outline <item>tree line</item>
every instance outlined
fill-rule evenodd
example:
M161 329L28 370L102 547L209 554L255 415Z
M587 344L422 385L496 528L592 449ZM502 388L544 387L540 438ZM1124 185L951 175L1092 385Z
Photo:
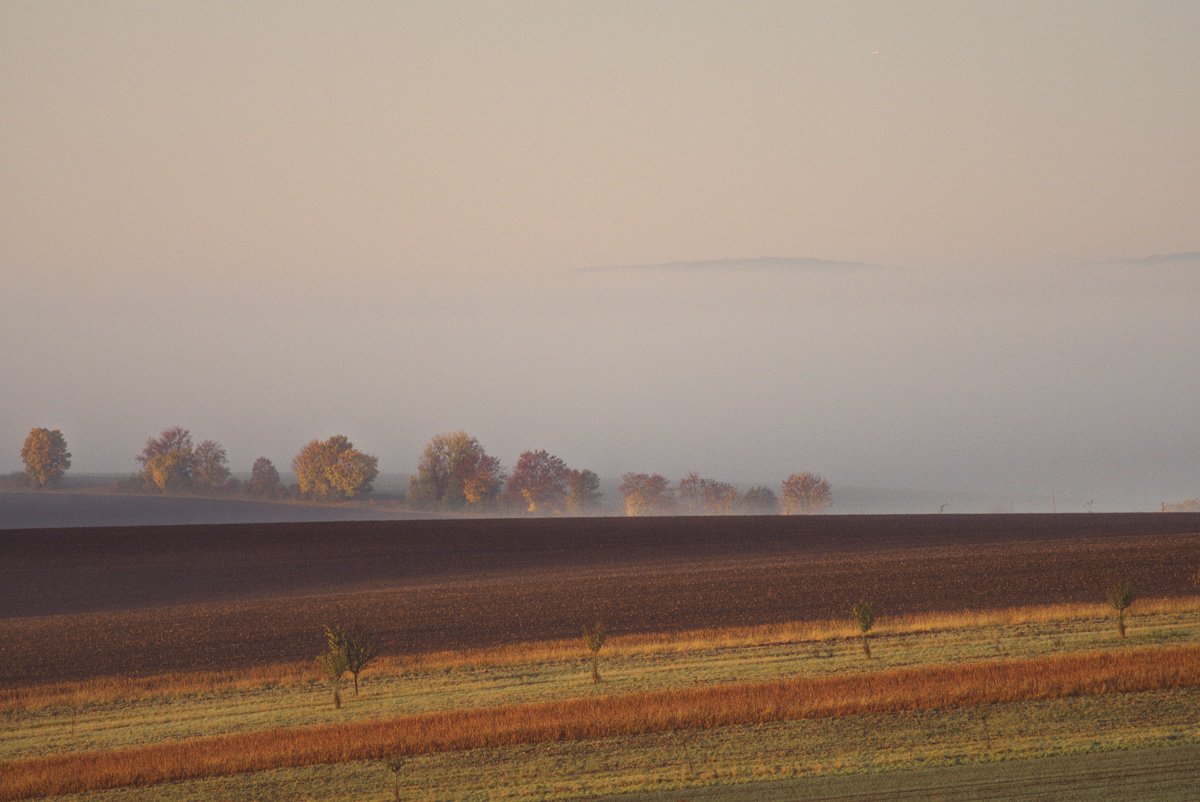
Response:
M378 474L378 459L355 448L343 434L307 443L291 461L296 483L285 485L278 469L268 457L257 457L246 481L233 476L225 447L211 439L196 441L188 429L174 425L149 438L135 458L141 469L120 485L122 490L163 493L191 493L207 495L242 495L267 499L292 498L331 501L348 500L371 493ZM416 472L410 478L405 500L410 507L425 510L518 513L542 515L586 515L598 510L602 496L599 477L593 470L569 467L564 460L542 449L522 452L510 472L472 436L461 431L434 435L423 448ZM833 503L829 482L812 472L794 473L781 483L779 493L761 484L742 493L732 484L691 472L673 483L661 474L625 473L618 488L626 516L666 515L807 514L822 512ZM27 486L39 488L56 485L70 467L70 454L61 431L35 427L30 432L21 451Z

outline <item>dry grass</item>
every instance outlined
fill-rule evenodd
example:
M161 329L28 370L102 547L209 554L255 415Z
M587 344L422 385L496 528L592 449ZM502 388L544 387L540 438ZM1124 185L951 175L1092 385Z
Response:
M35 710L53 706L81 706L186 694L306 684L319 679L313 661L298 661L265 665L237 671L184 672L137 677L111 676L80 681L0 688L0 712ZM624 656L685 653L705 650L827 641L859 637L848 617L844 620L802 621L763 625L612 636L604 648L604 656ZM411 655L379 657L368 669L369 674L398 675L412 672L449 670L528 663L573 662L584 657L580 640L575 639L518 643L485 649L428 652ZM880 619L872 635L907 634L982 627L1112 618L1112 610L1104 603L1075 603L988 610L921 614ZM1134 614L1164 614L1200 612L1200 596L1136 600Z
M670 690L611 697L599 696L501 708L435 712L393 719L273 730L196 739L124 750L15 760L0 765L0 801L287 767L496 746L551 742L875 712L896 712L1043 699L1200 686L1200 646L1077 654L966 665L942 665L862 674Z

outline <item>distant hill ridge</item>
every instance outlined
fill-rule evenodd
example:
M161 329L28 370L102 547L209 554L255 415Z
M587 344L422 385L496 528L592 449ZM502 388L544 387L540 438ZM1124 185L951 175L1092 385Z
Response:
M623 272L646 271L752 270L762 269L807 270L877 268L881 265L866 262L833 260L810 257L787 257L761 256L746 258L728 258L704 260L692 260L623 265L599 266L580 268L580 272Z

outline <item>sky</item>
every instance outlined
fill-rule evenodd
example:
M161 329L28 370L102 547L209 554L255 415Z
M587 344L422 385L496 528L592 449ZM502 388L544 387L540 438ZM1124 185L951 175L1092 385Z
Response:
M630 469L774 483L795 470L815 470L839 485L1096 498L1098 508L1144 509L1200 493L1200 47L1200 5L1190 2L1068 3L60 3L0 3L0 469L19 469L19 446L32 425L63 429L78 471L133 471L142 442L175 423L225 444L235 471L266 455L283 467L308 440L343 432L388 472L410 472L430 434L466 428L510 466L522 450L541 447L610 478Z

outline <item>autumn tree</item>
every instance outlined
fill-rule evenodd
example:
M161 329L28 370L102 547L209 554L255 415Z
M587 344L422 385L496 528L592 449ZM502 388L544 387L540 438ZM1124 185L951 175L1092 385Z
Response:
M462 431L435 435L426 445L418 466L418 473L410 479L409 502L418 507L449 509L457 509L467 505L477 507L496 499L505 479L499 459L487 454L476 438Z
M768 487L759 485L749 488L744 495L741 502L743 510L748 514L774 514L778 512L778 500L776 494Z
M697 515L718 515L731 514L735 511L739 498L736 488L729 483L703 477L692 471L678 481L676 494L677 508L682 514Z
M622 484L617 488L623 497L626 515L635 516L662 514L669 510L673 502L672 491L666 478L657 474L627 473L622 476Z
M34 487L41 488L54 483L63 476L71 464L66 442L60 430L35 427L29 433L23 444L21 455L29 481Z
M279 473L271 460L265 457L258 457L252 466L250 479L247 483L247 489L251 494L264 497L276 497L282 495L283 489Z
M701 511L707 515L729 515L734 513L740 498L738 491L731 483L715 480L706 480L702 487L701 494Z
M599 476L592 471L585 469L581 470L569 469L567 473L567 493L565 501L566 512L571 515L581 515L596 508L602 495L599 491Z
M226 451L221 445L211 440L205 440L195 447L192 457L192 470L191 477L194 486L202 490L211 491L224 487L230 478L230 471L228 467Z
M520 455L506 484L505 496L511 504L523 506L528 513L561 512L565 504L568 490L568 468L562 459L543 450L525 452Z
M677 508L680 513L688 515L699 515L701 511L703 486L706 481L697 472L690 472L678 481L676 494Z
M294 458L293 465L301 494L310 498L333 499L348 499L371 491L373 482L378 474L378 461L376 457L358 451L344 435L335 435L323 441L313 440Z
M819 513L829 507L832 501L830 485L825 479L809 471L790 475L782 484L781 498L784 515Z
M190 432L183 427L175 426L164 430L157 438L149 438L137 460L143 465L142 476L143 484L147 487L163 491L183 489L191 483L194 460L194 446Z

